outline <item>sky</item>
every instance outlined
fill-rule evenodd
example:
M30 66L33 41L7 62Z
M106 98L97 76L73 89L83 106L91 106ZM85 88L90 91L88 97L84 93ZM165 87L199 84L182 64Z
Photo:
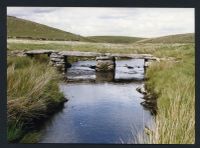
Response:
M43 24L66 31L84 36L92 36L109 35L122 36L145 37L156 37L174 34L189 33L194 33L194 26L195 22L194 15L194 8L139 8L135 7L129 8L116 8L112 7L108 8L88 7L7 7L7 15L14 16L32 21Z

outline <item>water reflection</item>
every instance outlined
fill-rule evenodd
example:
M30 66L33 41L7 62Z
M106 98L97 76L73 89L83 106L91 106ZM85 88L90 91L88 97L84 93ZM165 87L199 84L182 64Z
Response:
M96 72L96 82L113 82L115 78L115 72Z

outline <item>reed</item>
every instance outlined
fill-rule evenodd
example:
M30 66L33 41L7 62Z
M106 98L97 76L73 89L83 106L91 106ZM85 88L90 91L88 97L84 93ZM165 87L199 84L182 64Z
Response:
M48 113L54 111L59 104L64 101L63 93L59 92L58 83L60 77L56 70L51 67L46 66L46 64L37 62L33 59L30 59L26 57L8 57L7 78L7 98L8 118L8 141L14 141L22 137L26 132L27 127L34 126L34 122L48 116Z
M181 52L178 56L182 59L178 62L172 62L168 61L153 64L147 71L147 77L150 79L146 83L147 88L149 92L153 92L158 94L157 102L158 108L158 114L156 118L156 129L150 134L148 143L155 144L195 144L195 75L194 52L194 47L192 46ZM170 53L176 55L175 51L172 50Z

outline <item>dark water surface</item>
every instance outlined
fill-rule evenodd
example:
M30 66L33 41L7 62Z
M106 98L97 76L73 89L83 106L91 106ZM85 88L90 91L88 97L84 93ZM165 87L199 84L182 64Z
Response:
M141 94L136 91L136 87L143 85L144 71L143 66L144 60L123 60L116 62L116 69L115 74L112 73L108 74L96 73L94 69L88 67L95 64L95 61L81 61L74 63L67 73L67 77L69 78L69 82L60 84L60 89L69 100L69 101L65 103L63 109L52 117L52 119L47 122L42 132L42 137L39 143L117 143L135 143L135 137L137 137L139 133L143 133L144 127L149 126L153 124L153 117L148 110L145 109L140 103L144 101ZM129 68L126 67L128 64Z

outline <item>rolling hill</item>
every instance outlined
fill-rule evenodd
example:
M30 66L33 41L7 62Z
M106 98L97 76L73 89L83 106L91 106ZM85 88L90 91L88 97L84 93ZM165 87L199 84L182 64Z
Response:
M170 35L161 37L146 39L138 41L136 42L139 43L193 43L195 42L194 33L185 33L187 34L182 34Z
M194 33L181 34L164 36L163 37L151 38L132 37L124 36L90 36L86 37L78 35L58 29L41 24L15 17L11 16L7 16L7 37L10 38L21 38L26 39L47 40L52 40L73 41L91 42L104 43L194 43Z
M134 37L120 36L93 36L85 37L68 32L64 31L54 28L41 24L37 23L27 20L11 16L7 16L7 37L10 38L20 38L27 39L46 40L58 40L75 41L92 42L96 42L101 43L99 42L106 43L132 43L142 39L145 39L143 38Z
M19 18L18 18L11 16L7 16L7 37L10 38L22 38L31 39L50 40L59 40L78 41L88 41L90 40L79 35L74 34L67 32L54 28L44 25L30 21Z

